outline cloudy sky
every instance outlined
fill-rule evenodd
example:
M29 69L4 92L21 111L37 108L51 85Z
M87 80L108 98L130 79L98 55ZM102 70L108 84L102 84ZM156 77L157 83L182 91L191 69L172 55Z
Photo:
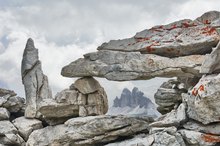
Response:
M44 73L47 75L54 94L59 91L69 86L75 79L63 78L60 73L62 67L77 59L86 53L95 51L97 47L103 43L112 39L117 39L131 37L137 32L151 27L155 25L171 23L170 22L186 18L194 19L207 11L214 10L220 11L220 0L0 0L0 87L11 89L16 91L19 95L24 97L24 90L21 81L20 69L23 51L25 46L26 41L30 36L35 41L35 45L39 50L39 55L43 65ZM103 79L99 79L101 83L105 88L110 100L120 93L124 87L132 88L136 86L143 90L146 95L152 98L156 88L166 79L156 79L148 81L119 82L114 82Z

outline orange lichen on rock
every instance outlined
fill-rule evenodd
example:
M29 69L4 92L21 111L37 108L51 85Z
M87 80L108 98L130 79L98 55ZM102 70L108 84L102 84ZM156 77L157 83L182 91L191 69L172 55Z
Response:
M210 35L217 34L217 32L215 28L214 27L210 27L206 26L208 27L202 28L203 33L202 31L202 34Z
M197 96L198 92L198 91L195 87L192 91L192 95Z
M201 91L204 91L204 85L200 85L199 89L197 90Z
M203 133L202 138L205 142L212 142L210 143L220 142L220 137L215 135L209 134L204 134Z
M141 42L146 41L151 39L148 37L144 38L135 38L137 42Z

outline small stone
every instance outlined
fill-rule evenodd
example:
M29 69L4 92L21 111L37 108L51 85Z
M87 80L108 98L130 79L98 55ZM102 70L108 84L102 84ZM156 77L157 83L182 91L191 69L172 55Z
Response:
M92 77L83 77L85 78L81 78L75 81L74 86L74 87L78 89L81 93L86 94L92 93L96 91L100 88L101 88L101 87L98 81L96 80Z
M3 120L8 120L10 117L10 112L5 108L0 108L0 121Z

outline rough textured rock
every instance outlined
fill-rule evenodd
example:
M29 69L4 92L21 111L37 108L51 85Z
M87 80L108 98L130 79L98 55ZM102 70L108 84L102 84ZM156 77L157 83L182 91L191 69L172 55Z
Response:
M0 107L6 108L9 112L13 113L22 112L22 109L23 111L25 105L25 101L24 98L22 98L15 95L17 94L13 91L5 89L0 88Z
M182 94L187 92L187 90L184 86L184 84L180 82L176 79L171 79L168 81L163 83L157 91L154 96L155 100L155 101L158 105L158 108L157 108L160 113L165 114L169 112L173 109L174 109L174 106L178 106L182 101L181 93Z
M23 146L25 143L23 139L17 134L17 130L13 124L9 121L0 121L0 144L7 145L19 145Z
M220 86L220 74L215 75L216 74L211 75L203 76L195 87L191 90L189 95L184 93L183 98L185 102L186 100L188 108L187 110L187 114L189 118L196 120L203 123L204 124L208 124L214 122L218 122L220 121L219 116L220 118L220 108L218 108L220 104L220 95L219 97L220 91L219 92Z
M17 128L19 133L24 140L27 141L30 134L35 130L43 128L42 123L42 122L36 119L28 119L24 117L20 117L18 118L17 118L13 121L12 122L16 128Z
M183 138L187 143L187 145L206 146L214 146L215 144L220 142L220 136L213 135L209 134L206 134L194 131L182 129L183 130L179 130L178 133L180 133Z
M145 134L140 134L142 135L138 135L131 139L122 141L123 142L119 142L111 143L104 146L150 146L152 145L154 141L154 137L150 135L151 136L149 136Z
M207 125L204 125L198 122L194 121L190 121L186 123L183 125L184 128L190 130L200 132L207 133L215 135L220 135L220 123L215 123Z
M61 74L66 77L72 77L93 76L102 77L106 78L110 80L120 81L133 80L148 79L156 77L172 77L177 76L184 77L190 77L199 76L199 70L202 63L205 57L201 55L194 55L182 57L172 58L163 57L152 54L142 54L138 52L128 52L106 51L99 51L97 52L91 53L84 55L84 57L77 60L64 67L63 68Z
M187 120L186 111L186 107L185 103L181 103L177 109L175 110L173 110L165 115L163 115L157 119L157 121L150 124L151 127L163 127L174 126L178 127L179 125L183 123Z
M10 112L5 108L0 108L0 121L3 120L8 120L10 117Z
M115 140L120 137L131 135L139 132L148 130L148 122L144 121L144 120L132 118L124 117L99 116L92 117L74 118L69 120L62 125L52 126L46 127L46 128L34 131L30 136L27 142L27 146L50 145L75 145L73 146L82 145L94 145L98 143L104 143L109 142Z
M100 88L101 88L101 87L98 81L91 77L83 77L85 78L81 78L75 81L74 86L74 87L80 91L81 93L86 94L92 93L96 91Z
M174 127L168 127L164 128L159 128L158 130L158 128L152 131L152 129L150 133L154 138L154 143L150 146L186 146L184 141L182 137L178 132L177 134L177 129Z
M216 73L218 72L219 74L220 70L220 63L219 65L220 57L219 59L220 53L220 41L215 49L214 47L213 50L211 53L212 54L207 54L203 63L200 70L200 73Z
M39 61L38 54L38 49L35 48L34 43L32 39L28 39L23 55L21 71L22 77L22 81L25 87L26 101L27 106L25 110L25 116L30 118L39 117L40 117L40 113L38 113L38 103L44 99L51 98L52 98L52 94L49 87L48 82L47 76L44 75L41 66L41 62Z
M212 47L216 46L219 40L219 36L214 25L218 21L219 25L219 12L215 11L211 11L202 16L194 21L187 19L182 20L165 25L155 26L150 29L147 29L136 34L134 37L126 39L118 40L113 40L107 43L102 44L97 50L109 50L129 52L134 51L138 51L142 53L152 54L156 54L162 56L166 56L170 57L197 54L203 54L211 52Z

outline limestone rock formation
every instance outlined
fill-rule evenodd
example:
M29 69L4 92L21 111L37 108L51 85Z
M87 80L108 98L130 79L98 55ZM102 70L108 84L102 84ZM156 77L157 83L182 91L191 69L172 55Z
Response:
M154 96L156 102L158 106L158 111L163 114L170 112L170 111L175 108L173 107L179 105L182 101L181 93L182 94L187 92L187 90L183 83L182 83L176 79L171 79L168 81L163 83L157 91Z
M105 145L136 146L134 145L157 146L216 146L220 144L220 95L220 78L218 62L220 43L217 45L219 38L218 32L220 27L220 13L216 11L212 11L204 14L195 20L182 20L167 25L157 26L147 30L138 33L132 38L105 43L99 47L97 52L86 54L84 57L73 62L62 69L62 75L69 77L81 77L67 89L60 92L53 98L50 91L47 78L43 73L38 56L38 51L34 46L32 39L28 40L23 56L22 65L22 80L25 87L26 101L25 117L23 112L25 103L23 99L19 97L12 91L0 88L0 145L38 146L49 145L53 146L68 145L80 146ZM177 77L178 80L171 80L163 84L158 91L155 96L156 101L160 107L170 107L174 108L172 111L152 121L148 118L127 116L112 116L102 115L107 112L108 106L107 96L102 86L91 76L102 77L112 80L120 81L150 79L154 77ZM139 103L144 101L137 102L129 96L128 99L122 99L127 103ZM143 96L141 92L135 91L135 97ZM204 54L212 52L209 56ZM212 51L212 47L218 46Z
M64 76L71 77L93 76L106 78L109 80L121 81L134 80L148 79L156 77L172 77L177 76L184 77L190 77L199 76L199 70L201 65L204 60L204 56L200 55L193 55L181 57L173 58L169 58L156 55L152 54L142 54L139 52L129 52L107 51L100 51L92 53L86 54L83 59L81 58L71 63L63 68L61 74Z
M156 54L162 56L166 56L171 57L188 55L197 54L202 54L206 53L211 52L212 47L216 46L219 40L220 39L215 27L212 26L220 26L219 20L219 15L220 13L216 11L211 12L207 13L193 21L188 19L182 20L165 25L155 26L150 29L147 29L136 34L134 37L126 39L118 40L113 40L107 43L102 44L98 49L101 50L109 50L131 52L138 51L138 52L150 54ZM216 22L218 22L219 24L217 25Z
M125 117L103 116L94 116L92 117L74 118L69 120L62 125L52 126L46 127L46 128L34 131L30 136L27 142L27 146L51 145L72 145L76 146L83 145L88 145L86 146L104 143L118 139L120 137L125 137L143 131L149 131L148 122L140 119Z
M44 75L41 67L41 63L39 60L38 53L38 49L35 48L34 43L32 39L28 39L23 55L21 71L22 77L22 81L24 85L25 89L26 99L26 103L25 116L29 118L39 117L42 116L38 112L38 103L42 101L44 99L52 98L52 94L49 87L48 82L47 76Z
M62 123L68 119L74 117L83 116L102 115L106 113L108 109L108 103L107 96L103 88L99 85L98 81L91 77L85 77L87 78L82 78L77 80L74 84L74 87L76 84L76 88L72 88L72 86L68 89L66 89L56 94L55 99L46 99L39 103L39 111L43 116L46 121L51 125ZM100 86L92 87L92 86L96 84ZM83 89L83 84L85 84L85 89ZM80 87L80 90L76 89ZM84 93L89 93L87 94L82 94ZM80 92L83 90L83 93ZM88 86L91 85L90 87Z
M207 75L202 77L195 87L191 90L189 95L187 94L184 95L184 99L187 103L188 108L187 113L189 117L193 119L203 123L204 124L208 124L214 122L219 122L220 113L220 109L218 107L220 104L220 95L219 97L220 92L219 88L220 90L220 74L213 74L211 75Z

